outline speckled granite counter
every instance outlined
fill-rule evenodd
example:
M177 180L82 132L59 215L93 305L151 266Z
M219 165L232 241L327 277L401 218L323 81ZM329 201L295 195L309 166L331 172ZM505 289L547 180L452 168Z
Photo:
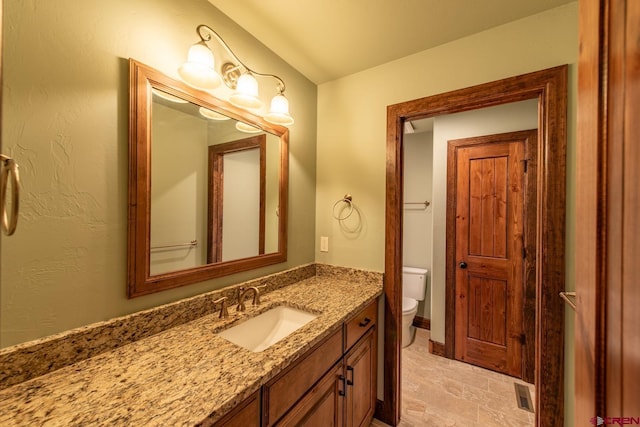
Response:
M355 279L325 266L318 268L317 275L263 295L261 305L256 308L247 303L247 312L239 313L232 306L229 319L220 319L213 313L186 323L10 387L0 391L0 426L62 425L67 426L103 425L186 426L217 419L252 393L318 342L340 327L341 323L382 293L381 275L375 273L367 280ZM276 306L283 304L319 313L317 318L274 345L259 353L254 353L239 347L217 336L216 332Z

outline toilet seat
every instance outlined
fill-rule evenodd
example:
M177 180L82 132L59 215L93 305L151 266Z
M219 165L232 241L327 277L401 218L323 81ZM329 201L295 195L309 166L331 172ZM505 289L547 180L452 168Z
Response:
M406 314L411 312L417 309L418 303L418 301L412 298L404 297L403 298L403 303L402 308L403 314Z

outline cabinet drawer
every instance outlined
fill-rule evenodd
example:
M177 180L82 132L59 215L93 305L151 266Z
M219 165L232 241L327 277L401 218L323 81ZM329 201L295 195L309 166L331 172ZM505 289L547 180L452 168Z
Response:
M351 348L377 321L378 305L377 298L345 324L345 350Z
M263 387L263 404L264 426L272 425L282 417L296 402L304 396L307 392L342 356L342 328L318 346L311 350L298 362L290 369L279 375Z

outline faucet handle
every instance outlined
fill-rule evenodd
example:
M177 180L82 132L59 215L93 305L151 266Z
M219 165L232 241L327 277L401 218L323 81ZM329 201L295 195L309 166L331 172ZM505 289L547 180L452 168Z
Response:
M214 304L221 304L220 313L219 318L226 318L229 316L227 306L227 297L222 297L217 300L213 301Z
M243 300L245 299L247 289L251 289L250 288L240 287L238 288L237 289L238 293L237 291L238 297L237 295L238 304L235 311L239 311L244 312L246 309L246 307Z

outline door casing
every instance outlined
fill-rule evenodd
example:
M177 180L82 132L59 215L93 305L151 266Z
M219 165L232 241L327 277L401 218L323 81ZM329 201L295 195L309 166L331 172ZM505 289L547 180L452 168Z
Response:
M564 290L565 266L565 200L567 85L568 65L556 67L441 94L388 106L387 119L385 244L384 307L384 399L377 404L376 417L393 426L399 422L401 406L400 373L401 369L402 267L403 147L402 135L405 121L461 112L530 99L538 99L538 128L540 133L538 149L537 181L536 258L536 355L535 359L536 409L536 426L562 427L564 410L563 345L564 308L559 292Z
M640 322L640 288L637 277L637 270L640 259L640 185L640 127L637 120L640 114L640 27L636 24L640 18L640 2L627 0L581 1L579 5L579 40L577 108L576 203L580 210L576 223L575 386L575 423L585 423L593 417L637 417L640 413L640 365L638 361L640 342L637 326Z

